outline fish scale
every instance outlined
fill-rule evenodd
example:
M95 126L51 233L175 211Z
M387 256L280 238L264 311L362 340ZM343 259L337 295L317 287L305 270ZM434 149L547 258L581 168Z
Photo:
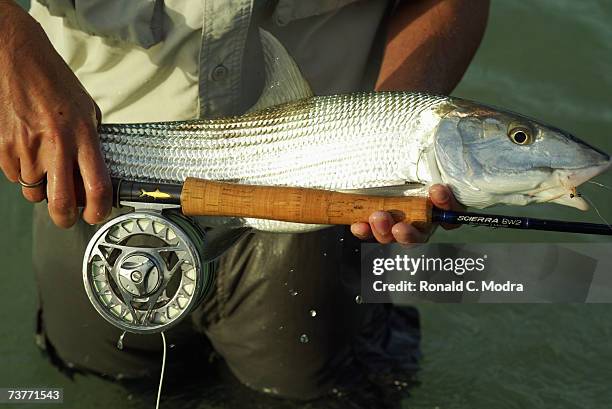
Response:
M103 151L112 177L161 182L182 182L187 176L218 180L230 180L243 183L281 185L335 189L357 189L397 184L398 179L411 182L420 182L414 175L406 179L407 169L401 169L397 166L407 161L396 158L417 151L427 136L425 126L421 134L413 132L419 123L418 117L424 113L434 114L435 108L445 102L446 98L406 92L387 92L315 97L232 118L144 124L102 125L99 131ZM392 145L399 141L404 142L401 149Z

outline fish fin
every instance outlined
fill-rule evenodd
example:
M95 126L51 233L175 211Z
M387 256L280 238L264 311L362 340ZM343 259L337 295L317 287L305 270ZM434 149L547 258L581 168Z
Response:
M261 95L259 99L248 111L253 112L269 107L306 98L313 96L310 86L300 71L296 63L282 44L270 33L260 28L260 34L264 58L265 74L265 84Z
M428 186L420 183L406 183L403 184L388 186L366 188L337 190L338 192L357 194L363 194L377 196L428 196Z

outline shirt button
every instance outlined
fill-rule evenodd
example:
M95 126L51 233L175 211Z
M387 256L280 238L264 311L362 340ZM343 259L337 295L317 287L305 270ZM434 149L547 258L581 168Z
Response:
M213 68L211 75L212 80L215 81L220 81L226 78L228 74L228 70L224 65L220 64Z

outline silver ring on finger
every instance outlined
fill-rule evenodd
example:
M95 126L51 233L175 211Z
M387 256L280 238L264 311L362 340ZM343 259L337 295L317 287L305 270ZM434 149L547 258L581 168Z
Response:
M46 174L44 174L42 178L39 180L35 182L31 183L25 182L22 178L21 174L19 174L18 181L18 182L22 187L27 188L35 188L44 185L46 182Z

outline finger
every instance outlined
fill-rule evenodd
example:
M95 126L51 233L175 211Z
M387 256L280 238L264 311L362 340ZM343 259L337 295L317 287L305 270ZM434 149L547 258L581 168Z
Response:
M351 225L350 229L352 234L356 237L362 240L367 240L372 238L372 232L369 224L364 222L359 222Z
M35 183L41 181L45 176L45 171L43 168L42 164L32 158L27 154L21 157L20 164L21 168L19 171L22 181L26 183ZM46 187L44 183L39 186L33 187L22 187L22 194L29 202L40 202L46 198Z
M110 177L102 156L96 136L95 142L82 147L79 151L78 156L78 161L79 169L83 182L83 186L85 193L85 206L83 212L83 218L87 223L94 224L102 222L107 218L111 211L112 207L112 186Z
M450 189L446 186L440 184L436 184L431 187L429 191L430 198L433 204L437 207L444 210L463 210L463 206L458 203L454 197Z
M450 189L446 186L440 184L436 184L431 187L429 191L431 202L437 207L444 210L459 210L457 211L465 210L465 207L456 201L456 200ZM440 224L444 229L448 230L453 229L460 227L460 225L444 223Z
M429 237L429 232L423 232L419 230L415 227L408 223L400 222L395 224L392 228L392 234L396 241L401 244L423 243L427 241Z
M20 165L16 155L8 152L6 153L0 153L0 168L8 180L13 183L17 183L18 181Z
M47 184L48 206L50 216L54 223L59 227L68 228L76 223L78 215L76 204L74 189L74 164L73 160L70 156L60 153L53 158L53 162L50 164L47 177Z
M395 241L391 231L394 221L389 213L381 211L378 211L371 214L369 218L369 223L373 234L375 238L379 243L386 244Z

